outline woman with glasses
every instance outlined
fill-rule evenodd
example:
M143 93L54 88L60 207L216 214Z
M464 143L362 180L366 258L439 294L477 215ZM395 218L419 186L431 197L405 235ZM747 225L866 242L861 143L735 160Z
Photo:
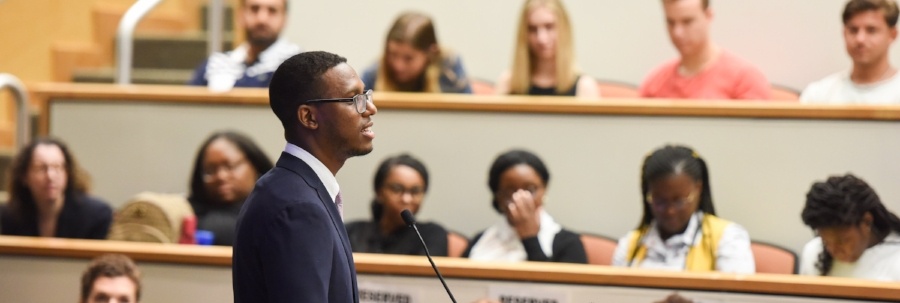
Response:
M815 183L808 192L802 215L802 221L816 232L818 236L806 244L801 255L800 274L807 275L835 276L890 281L900 281L900 218L886 208L874 190L862 179L849 175L830 177L827 181Z
M5 208L0 207L0 232L4 235L90 239L105 239L112 219L112 211L107 203L89 195L89 187L87 175L81 171L68 147L60 140L44 138L35 140L21 149L11 165L9 191L10 199Z
M426 255L415 232L405 224L400 214L403 210L408 209L414 214L418 213L428 189L429 175L423 163L410 155L403 154L385 159L378 167L374 180L375 197L371 204L373 220L369 221L358 221L345 224L353 252L413 255ZM437 256L448 256L448 232L436 223L418 222L417 226L431 254Z
M461 58L447 49L439 46L434 25L430 17L424 14L416 12L406 12L398 16L388 32L381 60L366 70L361 76L366 88L379 91L417 92L440 93L472 93L472 89L462 64Z
M523 6L519 20L511 70L504 73L497 82L496 91L500 94L576 96L582 98L597 98L601 96L596 81L588 75L579 74L575 63L573 35L570 20L561 0L527 0Z
M488 185L493 194L492 203L493 208L504 216L501 220L476 236L472 241L464 256L474 260L515 262L520 261L540 261L578 263L587 263L586 253L579 235L565 229L550 216L543 208L545 193L550 177L549 172L539 157L532 153L522 150L513 150L499 155L490 168Z
M755 265L747 231L741 225L716 217L712 199L709 174L706 162L691 148L680 146L665 146L646 157L643 164L641 178L641 189L643 216L637 228L619 240L612 262L614 266L636 267L682 271L713 271L750 274L755 272Z
M273 167L272 162L256 144L248 136L232 131L215 132L204 141L196 156L190 182L189 200L197 217L197 229L211 231L214 237L213 244L231 246L234 241L234 233L237 217L244 201L253 189L258 178Z

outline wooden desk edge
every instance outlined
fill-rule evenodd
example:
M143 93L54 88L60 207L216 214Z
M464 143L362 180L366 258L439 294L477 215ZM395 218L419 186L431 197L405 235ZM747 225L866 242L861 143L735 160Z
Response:
M565 97L497 96L448 94L394 93L376 93L375 104L382 109L518 113L541 113L587 115L666 116L748 118L900 121L900 106L896 105L810 105L793 102L758 101L753 102L739 101L724 101L645 99L598 99L594 100ZM127 85L67 83L32 83L28 87L32 97L41 107L41 134L47 134L50 101L61 100L68 102L90 101L113 101L197 104L247 105L265 106L269 103L267 89L237 88L227 92L211 92L204 87L149 85Z
M498 263L476 262L465 259L436 257L435 260L445 277L453 278L555 283L587 285L718 291L745 293L895 301L900 297L900 284L849 279L764 274L742 275L718 273L683 273L650 271L586 265L531 262L521 263ZM89 259L105 253L119 253L127 255L138 261L193 265L230 267L232 259L231 247L208 247L191 245L161 244L43 238L0 236L0 255L31 256ZM358 273L410 276L432 276L433 272L425 257L355 253L354 257Z

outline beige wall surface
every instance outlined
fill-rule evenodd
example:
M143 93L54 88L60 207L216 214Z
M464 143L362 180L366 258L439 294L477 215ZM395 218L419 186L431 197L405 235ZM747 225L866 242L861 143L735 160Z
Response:
M30 303L63 302L76 302L79 295L80 276L90 261L81 259L27 257L5 256L0 256L0 292L3 296L3 302ZM233 302L230 266L190 266L151 262L137 262L143 274L143 293L141 302L148 303L175 302ZM674 290L544 283L514 282L451 278L446 281L459 302L471 302L488 296L490 289L498 287L521 291L531 291L532 295L543 294L561 295L568 299L561 302L604 302L637 303L654 302L671 294ZM437 279L429 276L419 277L361 274L359 278L360 289L365 289L406 293L417 296L413 302L447 302L446 294ZM758 303L778 302L783 303L805 303L820 302L839 303L862 302L857 300L844 300L719 292L695 291L679 291L682 295L695 299L701 299L705 302Z
M412 9L426 12L434 17L439 40L442 44L460 53L470 76L493 81L511 64L516 23L523 1L499 1L459 0L453 1L419 0L365 1L334 0L330 1L296 1L292 4L286 37L309 50L327 50L346 56L357 70L362 70L378 58L383 48L384 38L394 18L402 11ZM850 63L843 46L841 14L845 0L757 0L753 1L713 0L711 4L715 14L712 29L712 38L723 47L756 64L768 77L771 82L799 89L831 73L849 68ZM657 65L676 56L667 35L660 1L564 0L573 23L577 58L584 73L603 79L639 84L648 72ZM891 52L894 64L900 59L900 47L894 46Z
M639 170L643 156L665 143L683 143L695 147L709 162L715 206L720 216L742 224L754 239L779 244L799 251L813 233L801 223L799 214L811 183L831 175L852 172L868 180L891 210L900 212L900 189L896 182L900 169L895 160L900 151L900 122L810 120L748 119L540 114L402 110L381 109L375 117L375 150L368 156L350 159L338 174L346 206L346 221L368 218L373 174L378 163L387 156L407 151L422 159L431 171L432 183L419 219L437 221L448 228L471 236L502 218L491 207L486 173L492 160L499 153L514 147L528 148L541 156L549 167L551 179L546 200L547 210L569 229L618 237L638 225L642 203L639 187ZM96 194L118 206L139 191L186 192L191 164L201 141L214 130L229 128L249 133L274 160L284 147L281 129L267 106L241 106L92 102L56 102L51 108L50 134L66 139L82 164L93 176Z

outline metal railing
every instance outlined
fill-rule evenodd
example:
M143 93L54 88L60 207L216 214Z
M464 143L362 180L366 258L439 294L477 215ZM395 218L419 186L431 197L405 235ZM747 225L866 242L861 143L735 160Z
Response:
M135 4L130 7L120 21L117 32L116 71L116 83L122 85L126 85L131 83L131 77L133 58L133 48L134 32L138 23L163 0L138 0ZM208 5L207 22L207 32L208 42L207 47L209 54L221 51L223 40L224 14L225 12L224 5L222 0L210 0Z
M146 15L159 4L163 0L137 0L137 2L128 9L120 21L117 32L117 48L116 83L122 85L126 85L131 83L131 73L133 57L133 48L134 32L137 25Z
M224 14L225 12L224 5L222 0L209 0L207 11L207 32L208 42L207 47L209 55L221 51L223 40Z
M28 141L30 120L29 117L29 107L28 97L26 93L25 87L18 78L10 74L0 73L0 91L8 88L12 91L16 104L17 117L16 134L16 145L17 149L23 148Z

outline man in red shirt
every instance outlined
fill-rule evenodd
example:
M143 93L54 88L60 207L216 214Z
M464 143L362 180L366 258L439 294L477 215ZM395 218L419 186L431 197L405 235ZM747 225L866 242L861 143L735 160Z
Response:
M740 99L763 100L770 98L770 84L764 75L756 68L744 60L716 45L710 38L710 25L714 15L709 6L709 0L662 0L666 18L668 33L673 44L681 57L665 63L651 72L639 88L642 97L655 98L726 99Z

